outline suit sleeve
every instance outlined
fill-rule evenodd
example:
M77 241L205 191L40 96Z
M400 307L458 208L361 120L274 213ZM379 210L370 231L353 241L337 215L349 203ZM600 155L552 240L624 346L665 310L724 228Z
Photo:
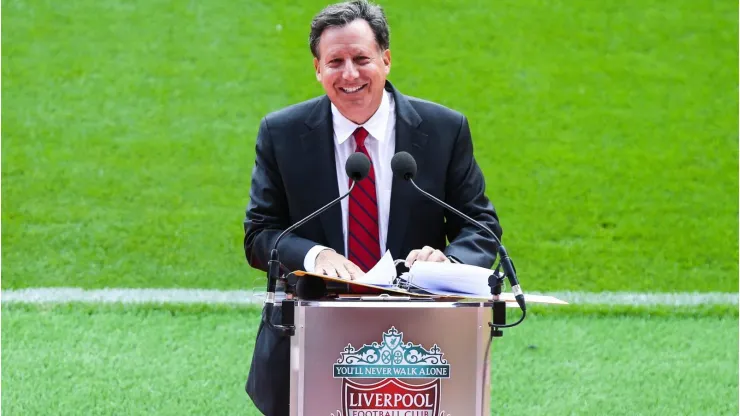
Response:
M252 267L266 271L271 251L275 241L282 231L291 225L288 201L275 153L274 144L270 134L267 119L263 119L259 129L256 146L254 167L252 173L250 196L244 223L244 248L247 261ZM316 243L291 233L287 235L280 241L279 250L281 263L291 270L303 270L303 262L307 253Z
M448 203L472 218L482 223L492 230L501 239L502 232L495 209L485 194L485 179L474 157L472 139L467 119L463 116L458 134L453 149L453 154L448 169L445 190L446 198ZM491 236L451 212L445 212L446 221L445 230L449 244L445 250L445 255L454 257L464 263L490 268L495 261L498 244Z

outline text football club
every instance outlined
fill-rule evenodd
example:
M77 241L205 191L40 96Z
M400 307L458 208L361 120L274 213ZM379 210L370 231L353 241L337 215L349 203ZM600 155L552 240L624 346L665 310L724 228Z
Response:
M342 378L342 410L333 416L444 416L444 412L440 411L441 379L450 379L450 366L436 343L428 350L421 345L403 342L403 333L392 327L382 335L382 343L374 342L370 345L365 344L357 350L350 344L345 348L337 362L333 366L333 378Z

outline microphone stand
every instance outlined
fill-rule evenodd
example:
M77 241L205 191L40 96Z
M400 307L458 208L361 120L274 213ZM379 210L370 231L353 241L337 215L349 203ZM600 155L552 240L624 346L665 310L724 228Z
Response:
M495 337L502 337L503 335L500 326L506 324L506 303L500 299L500 294L501 296L503 282L505 275L500 274L498 268L488 277L488 284L490 288L493 300L492 311L492 325L489 323L491 330L491 339Z
M494 322L489 323L493 333L499 334L501 328L509 328L519 324L526 318L526 306L524 296L519 284L516 274L516 270L506 250L498 237L487 227L420 188L409 175L406 179L421 193L445 208L449 210L490 235L499 245L497 251L499 258L499 264L494 274L489 277L489 286L494 297L493 310L494 318ZM505 324L505 301L497 305L496 300L498 300L501 292L501 284L504 278L508 278L512 287L512 291L519 306L522 311L522 316L518 321L512 324ZM499 267L503 267L503 274L499 274Z
M503 336L503 331L500 329L506 325L506 302L500 299L503 282L506 276L499 272L500 266L500 262L499 265L489 277L488 282L491 292L493 301L492 304L492 322L488 322L491 330L489 338L485 350L483 370L482 374L481 393L481 410L485 405L483 401L486 386L485 379L488 373L488 365L490 357L490 348L494 338L499 338Z
M278 279L280 281L280 269L279 254L277 248L279 242L285 235L321 214L349 195L355 186L357 181L353 180L347 193L335 199L305 218L289 227L280 234L277 238L270 253L270 260L268 261L267 284L267 293L265 303L265 312L263 316L263 320L264 324L272 328L278 332L283 336L291 336L295 335L294 315L295 303L295 299L285 299L281 301L282 321L280 325L273 324L270 320L275 302L275 293Z
M289 337L295 335L294 314L295 301L292 299L283 299L281 303L282 320L280 325L276 325L271 322L272 311L275 303L275 294L277 282L280 278L279 274L280 266L278 250L273 248L270 255L270 259L268 263L267 284L267 293L265 303L265 311L263 317L264 324L272 328L284 337ZM277 243L282 235L282 233L274 245L277 247Z

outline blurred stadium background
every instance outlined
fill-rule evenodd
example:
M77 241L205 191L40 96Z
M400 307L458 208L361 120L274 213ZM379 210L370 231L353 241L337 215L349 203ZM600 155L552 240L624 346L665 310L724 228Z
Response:
M683 0L566 0L427 1L395 0L383 2L391 27L392 81L404 93L436 101L464 112L470 120L478 160L486 176L488 192L501 217L506 245L516 262L524 288L531 292L624 292L638 300L640 294L705 292L719 302L701 305L575 305L564 308L535 308L531 318L493 345L494 403L497 414L738 415L738 6L736 2ZM261 291L264 274L249 269L240 246L258 120L270 111L323 93L313 74L307 40L310 19L327 1L222 1L9 0L2 3L2 292L2 408L7 415L108 414L257 414L243 390L259 315L258 306L219 304L116 304L7 302L8 296L26 288L168 288Z

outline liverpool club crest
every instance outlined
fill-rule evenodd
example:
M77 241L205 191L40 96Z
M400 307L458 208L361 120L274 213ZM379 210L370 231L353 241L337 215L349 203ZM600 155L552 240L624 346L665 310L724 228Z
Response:
M333 416L434 416L444 415L439 408L441 393L441 380L450 378L450 366L436 343L428 350L422 346L403 342L403 334L392 327L382 335L383 341L355 349L351 344L347 345L333 368L334 378L342 378L342 411Z

